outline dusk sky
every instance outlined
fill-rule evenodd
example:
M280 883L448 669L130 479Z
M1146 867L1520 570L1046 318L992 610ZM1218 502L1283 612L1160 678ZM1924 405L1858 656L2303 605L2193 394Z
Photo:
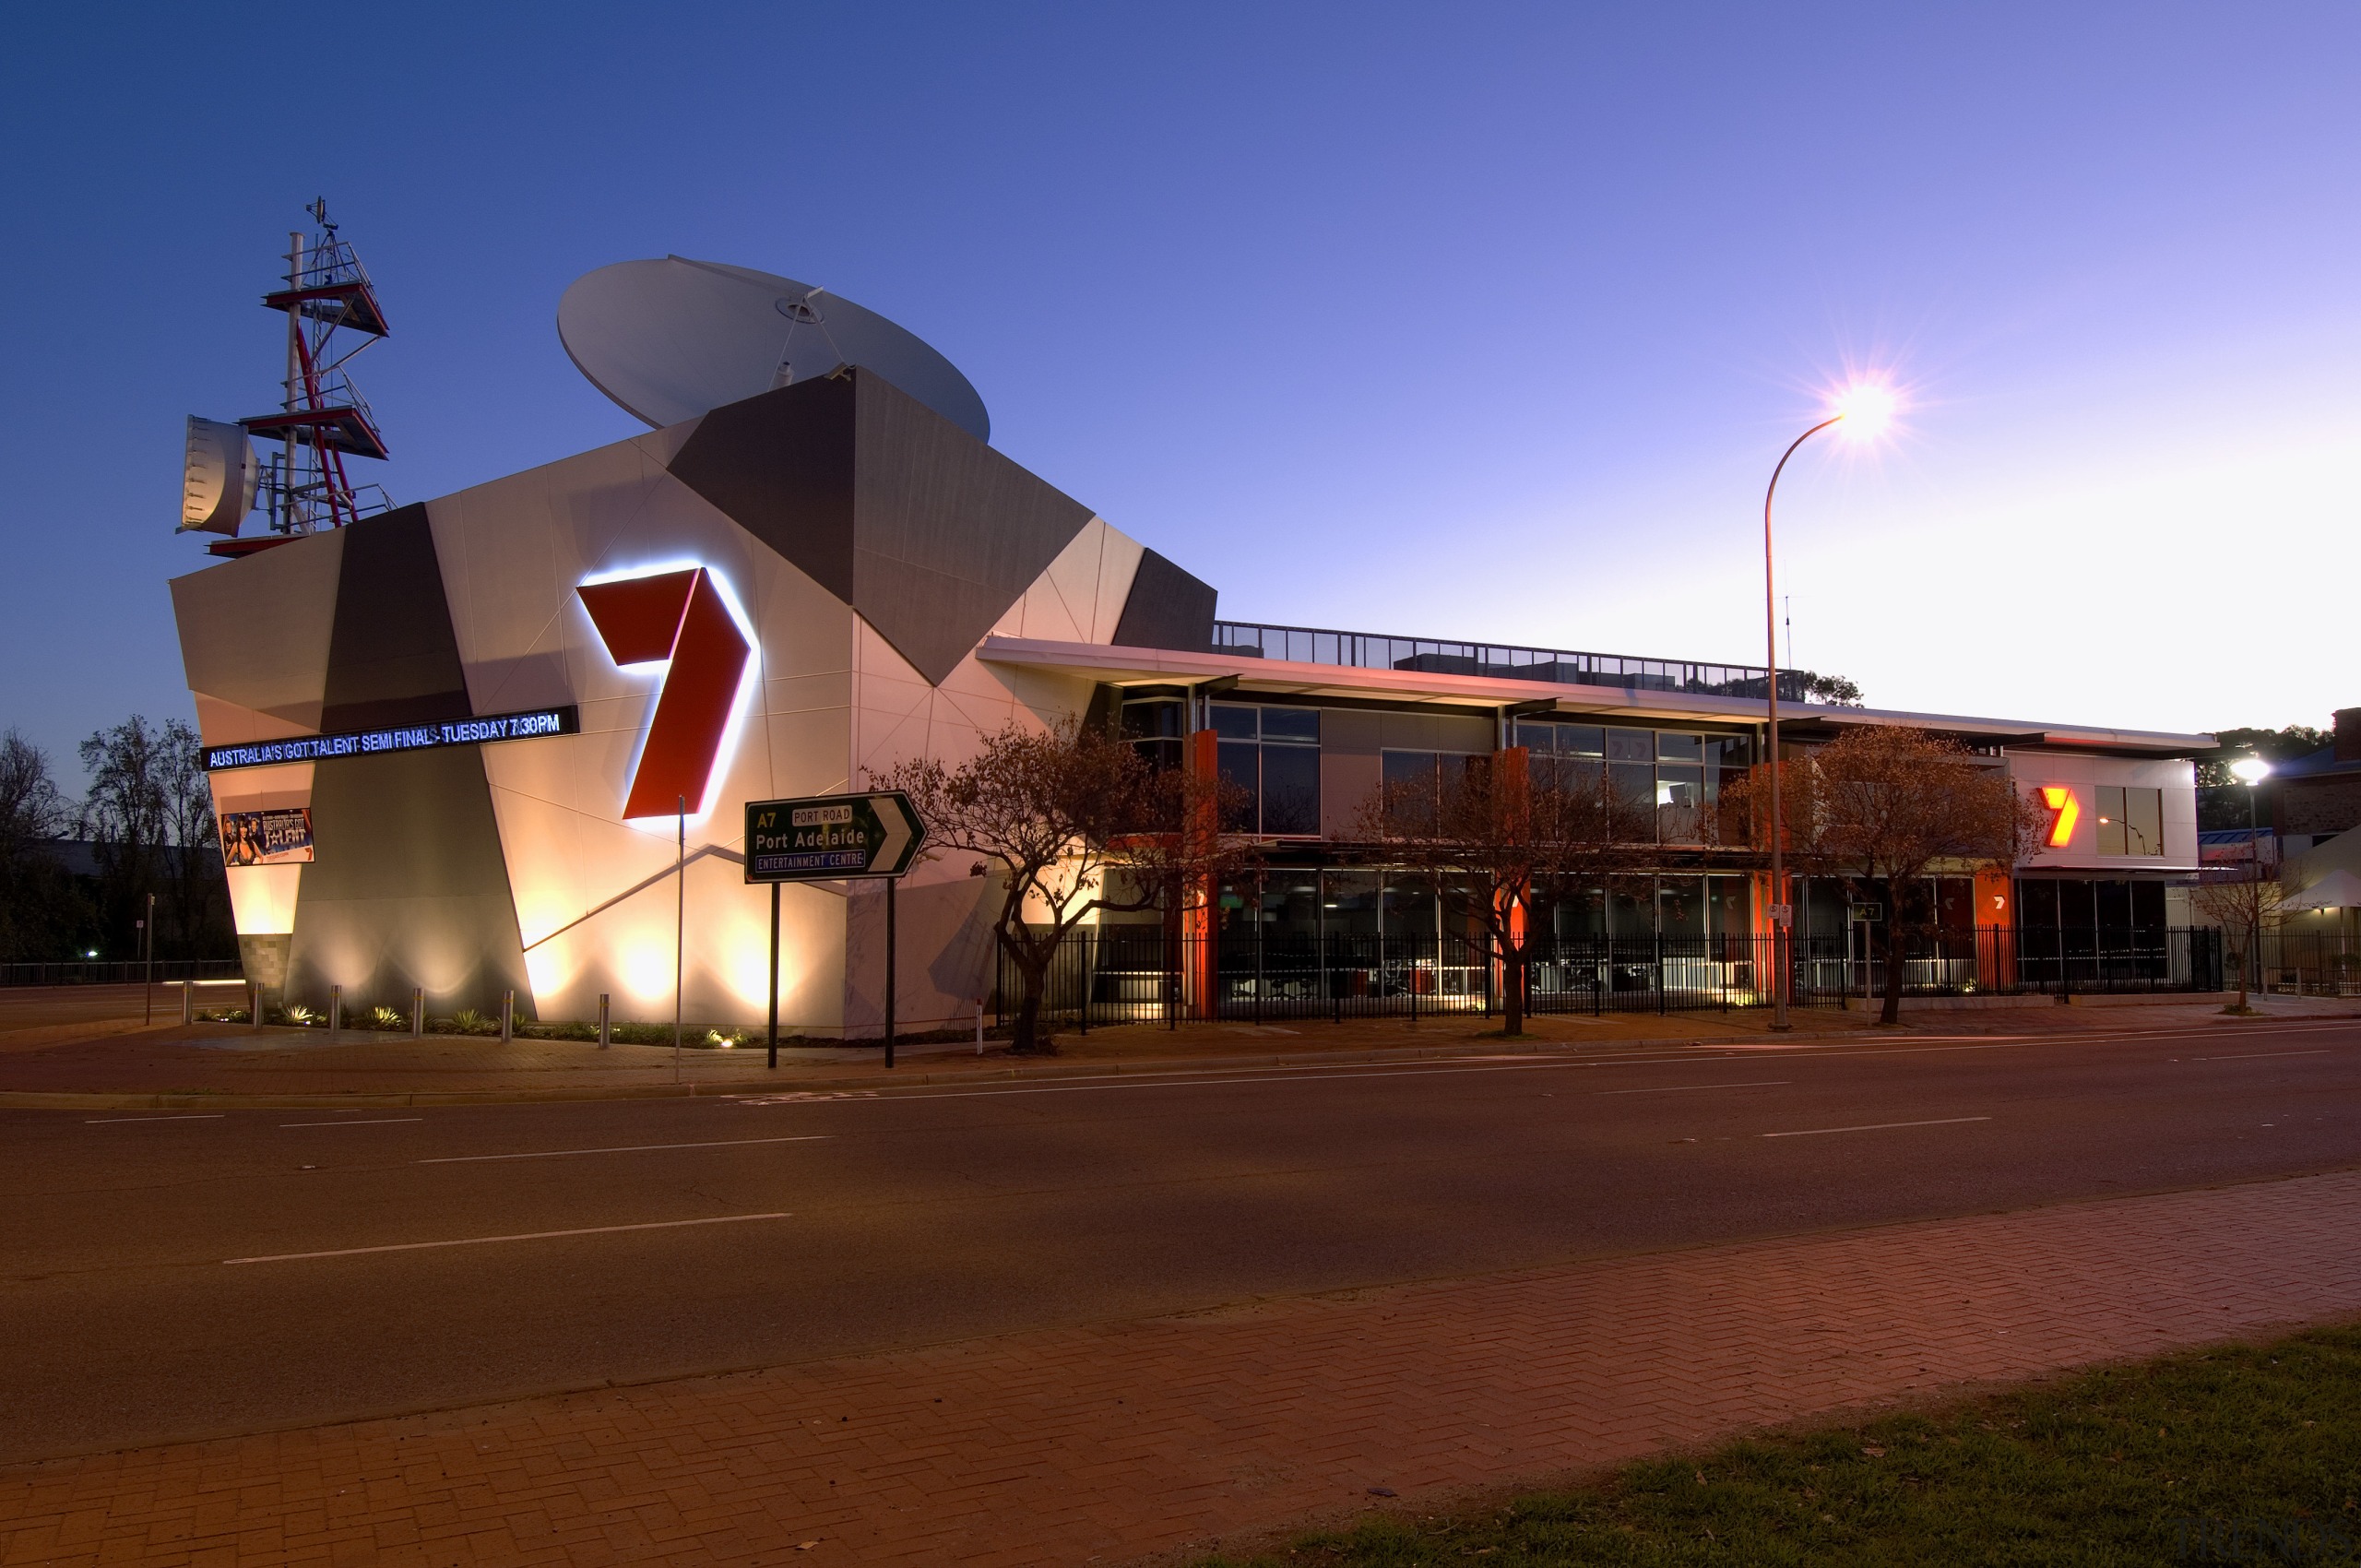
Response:
M2349 6L756 6L575 5L374 7L298 26L284 7L44 7L18 14L0 73L11 242L0 255L6 446L5 724L36 738L73 781L75 741L127 713L190 717L165 583L206 562L201 536L175 537L184 415L231 419L274 406L284 327L257 306L306 201L323 194L371 270L395 330L352 366L395 454L369 470L399 502L424 499L642 431L566 360L552 321L565 284L607 262L672 253L789 273L896 317L961 365L991 408L995 446L1218 588L1225 617L1746 663L1763 657L1759 509L1772 463L1849 373L1889 375L1906 394L1904 428L1874 448L1814 441L1782 481L1782 564L1798 664L1855 678L1875 707L2149 729L2326 722L2361 690L2340 605L2361 572L2361 216L2355 207L2361 12Z

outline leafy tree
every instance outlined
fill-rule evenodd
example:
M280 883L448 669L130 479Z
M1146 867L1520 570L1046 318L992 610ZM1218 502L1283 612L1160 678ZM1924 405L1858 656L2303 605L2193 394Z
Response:
M1012 1050L1024 1054L1054 1051L1038 1025L1051 963L1075 928L1096 912L1177 908L1249 852L1237 836L1220 833L1222 784L1184 768L1158 771L1133 746L1097 728L1069 720L1043 732L1014 722L985 738L979 754L953 768L932 758L913 759L871 777L871 787L905 790L928 826L934 850L977 854L999 870L1001 902L994 919L995 937L1023 982Z
M1444 759L1434 776L1381 785L1360 810L1356 834L1390 864L1460 888L1485 938L1489 957L1503 970L1504 1034L1514 1038L1524 1031L1531 962L1536 946L1554 926L1554 911L1569 896L1637 864L1635 837L1624 821L1629 807L1612 797L1599 766L1584 759L1533 759L1527 748L1517 747L1489 756Z
M1886 901L1886 983L1881 1022L1898 1023L1908 940L1932 931L1931 875L1990 866L2013 866L2039 844L2044 815L1999 768L1985 763L1954 742L1911 728L1862 726L1799 760L1780 765L1786 859L1794 873L1837 876L1863 901L1880 889ZM1758 766L1725 793L1767 855L1770 769Z
M2225 830L2248 827L2254 821L2272 821L2277 787L2275 779L2265 779L2249 798L2249 789L2230 771L2233 763L2248 756L2260 756L2274 766L2311 754L2331 743L2330 733L2304 724L2279 729L2231 728L2213 731L2221 743L2217 750L2197 760L2196 777L2201 830Z
M1808 700L1815 703L1836 706L1861 707L1865 698L1859 685L1849 678L1821 674L1809 671L1794 671L1800 677Z

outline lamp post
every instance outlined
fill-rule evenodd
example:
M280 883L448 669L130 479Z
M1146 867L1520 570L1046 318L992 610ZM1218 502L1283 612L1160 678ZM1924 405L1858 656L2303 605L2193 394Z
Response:
M1813 435L1842 422L1856 439L1867 439L1880 431L1892 416L1895 400L1890 388L1879 384L1859 384L1837 399L1835 411L1797 437L1775 465L1764 499L1763 524L1766 625L1766 666L1767 762L1770 771L1770 832L1772 849L1772 912L1774 978L1774 1030L1788 1030L1789 945L1793 911L1785 879L1782 788L1779 749L1777 624L1774 553L1773 511L1778 481L1789 458Z
M2259 845L2259 785L2272 773L2270 763L2257 755L2250 755L2231 765L2231 772L2249 788L2249 882L2259 885L2264 880ZM2247 972L2254 968L2260 980L2258 954L2263 890L2257 885L2248 910L2252 917L2244 937L2248 952L2240 956L2240 1007L2246 1006Z
M2249 860L2260 879L2259 819L2258 796L2260 784L2272 775L2272 764L2257 755L2250 755L2231 765L2232 773L2248 787L2249 798Z

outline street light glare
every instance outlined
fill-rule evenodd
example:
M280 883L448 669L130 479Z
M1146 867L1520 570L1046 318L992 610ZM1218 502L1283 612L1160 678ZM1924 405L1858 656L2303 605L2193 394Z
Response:
M2257 784L2271 775L2272 768L2269 762L2258 756L2248 756L2231 764L2231 771L2242 781L2249 786Z
M1876 438L1891 424L1897 410L1898 399L1891 386L1877 382L1858 382L1847 387L1835 398L1833 407L1834 414L1844 422L1839 432L1851 440L1861 441Z

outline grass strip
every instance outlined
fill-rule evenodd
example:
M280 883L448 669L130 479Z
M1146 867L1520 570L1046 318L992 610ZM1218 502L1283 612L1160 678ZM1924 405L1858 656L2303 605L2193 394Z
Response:
M2217 1348L1858 1425L1782 1430L1701 1452L1631 1464L1593 1486L1522 1495L1489 1512L1370 1518L1347 1532L1313 1535L1247 1561L1258 1568L1405 1568L1433 1563L1505 1565L1860 1564L2152 1565L2208 1562L2361 1564L2361 1327L2317 1330L2266 1346ZM1239 1559L1211 1558L1199 1568L1238 1568Z

